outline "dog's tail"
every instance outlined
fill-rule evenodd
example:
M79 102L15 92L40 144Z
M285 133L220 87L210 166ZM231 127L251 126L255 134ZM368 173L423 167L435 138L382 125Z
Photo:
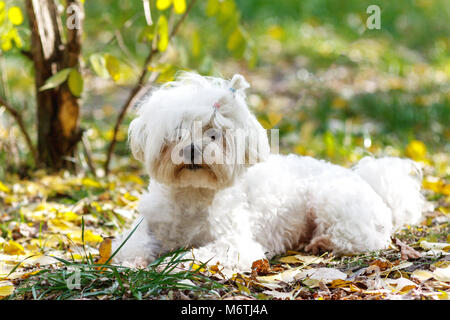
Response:
M392 211L392 221L394 230L397 230L406 224L415 224L419 222L425 207L425 202L424 198L420 192L422 177L422 171L418 164L412 160L389 157L376 159L371 157L365 157L359 161L353 170L364 179L385 202Z

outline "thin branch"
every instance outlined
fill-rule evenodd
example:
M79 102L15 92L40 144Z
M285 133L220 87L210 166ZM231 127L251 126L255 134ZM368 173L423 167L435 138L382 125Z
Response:
M88 166L94 177L97 177L96 171L92 157L92 153L88 138L87 137L84 133L81 141L84 151L85 158Z
M21 131L24 136L27 145L32 155L35 165L39 164L38 163L38 157L36 149L34 147L30 137L27 131L21 114L16 110L9 105L4 99L0 97L0 106L3 106L12 116L16 121L18 124Z
M141 73L139 78L137 82L131 91L125 103L122 107L114 127L113 136L108 148L106 161L104 167L105 175L109 175L109 169L110 163L117 141L117 136L122 122L127 112L141 91L141 90L145 83L145 80L148 74L149 70L148 68L155 54L156 54L160 51L156 48L152 48L149 53L143 65ZM196 0L192 0L184 13L175 25L172 30L169 36L169 41L176 35L181 25L193 7Z

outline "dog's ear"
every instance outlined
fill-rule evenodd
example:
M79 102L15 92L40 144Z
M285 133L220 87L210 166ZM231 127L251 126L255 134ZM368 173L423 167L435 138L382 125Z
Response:
M243 76L239 74L235 74L230 81L230 88L235 91L242 91L250 87L249 83L247 82Z
M146 125L139 116L131 122L129 127L128 134L128 139L130 148L134 157L138 160L144 162L145 156L145 147L147 138Z

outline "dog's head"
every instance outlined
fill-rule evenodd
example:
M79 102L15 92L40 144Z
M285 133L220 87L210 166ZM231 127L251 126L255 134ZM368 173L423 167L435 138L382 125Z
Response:
M177 79L155 90L143 100L138 109L138 117L132 121L129 130L129 141L133 155L144 163L150 177L164 184L180 187L198 187L218 189L230 186L233 182L248 166L266 159L270 151L266 132L248 109L244 90L250 86L241 75L235 75L231 80L209 77L204 77L194 73L182 73Z

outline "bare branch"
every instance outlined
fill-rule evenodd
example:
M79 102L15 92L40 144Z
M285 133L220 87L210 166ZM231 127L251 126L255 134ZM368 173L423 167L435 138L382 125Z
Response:
M3 106L12 116L16 121L25 139L27 146L29 149L32 155L35 165L39 164L38 163L38 158L36 149L34 147L30 137L27 131L22 117L20 113L9 105L1 96L0 99L0 106Z

